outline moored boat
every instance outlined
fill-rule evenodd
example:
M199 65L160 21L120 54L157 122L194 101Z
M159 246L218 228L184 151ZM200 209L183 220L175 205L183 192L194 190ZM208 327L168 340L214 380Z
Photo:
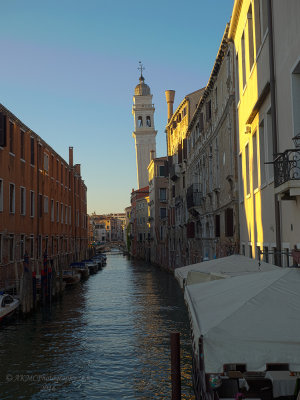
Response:
M12 316L20 305L20 301L9 294L1 294L0 297L0 322L8 317Z
M66 286L72 286L76 284L80 281L81 275L75 271L71 269L72 270L64 270L63 273L63 280L66 284Z
M80 263L80 262L78 263L71 263L70 266L73 270L80 274L82 280L83 279L87 279L89 277L90 273L89 269L84 263Z

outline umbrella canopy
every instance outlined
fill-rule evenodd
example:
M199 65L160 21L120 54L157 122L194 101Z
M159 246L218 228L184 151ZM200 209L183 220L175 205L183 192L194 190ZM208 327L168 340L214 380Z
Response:
M269 271L278 269L277 266L261 261L259 266L259 261L240 255L234 255L226 257L212 260L190 265L175 269L175 276L182 288L184 286L184 282L189 284L199 283L201 275L193 274L194 271L205 273L212 273L214 275L221 277L229 277L261 271ZM195 276L195 283L191 277L188 282L187 282L188 272ZM204 276L203 281L218 279L213 277L208 278Z
M296 268L278 269L274 271L262 272L186 286L185 291L185 297L189 310L196 345L199 338L203 334L204 360L206 372L222 372L223 364L228 363L247 363L247 369L257 371L265 369L267 363L275 363L282 362L290 364L290 369L300 371L300 339L299 335L300 327L300 270Z

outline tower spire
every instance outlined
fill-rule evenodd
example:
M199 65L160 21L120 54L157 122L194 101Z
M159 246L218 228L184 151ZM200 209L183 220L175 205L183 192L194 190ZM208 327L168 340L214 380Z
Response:
M142 61L139 61L139 65L138 70L140 70L141 74L139 79L144 81L144 78L142 74L142 71L146 69L145 68L141 62Z

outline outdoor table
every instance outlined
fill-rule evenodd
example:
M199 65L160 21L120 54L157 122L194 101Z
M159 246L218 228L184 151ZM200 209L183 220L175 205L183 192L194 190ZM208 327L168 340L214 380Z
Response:
M289 371L267 371L265 377L271 380L272 381L273 391L273 396L274 398L284 396L293 396L294 394L295 388L296 386L297 376L291 376Z

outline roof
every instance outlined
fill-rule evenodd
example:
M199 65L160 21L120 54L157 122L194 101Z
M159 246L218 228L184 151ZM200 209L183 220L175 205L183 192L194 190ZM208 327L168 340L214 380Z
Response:
M228 37L229 25L227 22L225 29L217 55L214 65L212 69L211 74L202 96L200 101L197 106L196 110L192 118L188 128L189 132L193 127L199 114L206 99L210 93L213 86L218 75L221 64L225 55L225 50L227 49L228 43Z
M185 291L185 298L190 313L195 345L201 336L203 340L203 356L206 373L211 372L222 372L224 363L247 363L247 370L264 371L267 363L289 362L290 370L294 371L300 370L300 360L299 356L300 340L297 334L300 329L300 268L277 268L277 270L252 274L186 286Z
M135 87L135 95L142 96L144 96L151 95L150 88L147 84L144 83L144 78L142 75L139 79L140 83Z

